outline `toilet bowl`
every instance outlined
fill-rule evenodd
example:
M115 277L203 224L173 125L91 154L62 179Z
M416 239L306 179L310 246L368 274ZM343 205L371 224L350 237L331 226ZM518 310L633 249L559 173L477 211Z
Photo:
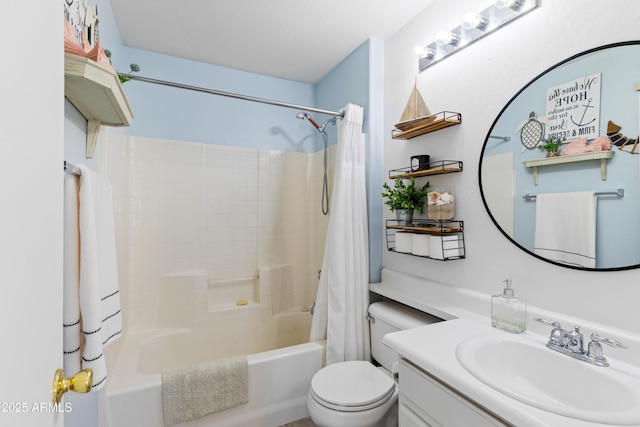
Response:
M380 424L387 413L396 406L398 393L395 381L390 375L366 361L349 361L330 365L318 372L313 378L307 401L307 405L312 419L317 427L328 427L347 426L354 427L391 426L395 424Z
M329 365L317 372L313 377L307 399L307 405L311 418L317 427L397 427L397 408L398 394L397 385L391 373L399 356L381 343L385 334L437 322L442 320L394 302L385 301L371 304L369 308L369 315L371 319L371 346L372 356L381 366L377 366L367 361L347 361Z

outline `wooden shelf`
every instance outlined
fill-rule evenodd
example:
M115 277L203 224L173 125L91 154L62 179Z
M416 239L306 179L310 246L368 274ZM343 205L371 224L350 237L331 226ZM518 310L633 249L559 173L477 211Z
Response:
M392 229L416 232L433 233L445 234L448 233L454 233L463 231L463 222L456 220L440 220L418 219L414 219L411 225L399 225L397 220L387 220L386 228Z
M389 179L407 179L426 176L461 172L463 169L463 161L442 160L444 161L430 162L428 169L416 171L412 171L410 167L391 170L389 172Z
M602 181L606 181L607 177L607 160L612 158L614 154L614 151L610 151L593 152L570 155L537 159L529 160L523 162L524 167L532 168L534 185L538 185L539 177L539 168L549 166L594 160L600 160L601 177Z
M454 220L440 220L414 219L411 225L398 225L398 220L386 220L386 229L387 247L389 251L414 256L442 261L461 259L465 258L464 227L462 221ZM440 247L435 253L431 253L424 255L406 251L398 251L396 245L396 232L406 232L416 234L423 234L437 236L448 236L436 238L438 242L436 247Z
M117 74L112 70L104 67L96 62L84 57L65 53L65 95L87 120L87 158L92 158L95 150L100 125L119 126L129 126L133 117L132 112Z
M461 114L447 111L443 111L432 116L435 119L425 124L412 128L404 130L394 129L392 132L392 139L409 139L428 133L452 126L461 124Z

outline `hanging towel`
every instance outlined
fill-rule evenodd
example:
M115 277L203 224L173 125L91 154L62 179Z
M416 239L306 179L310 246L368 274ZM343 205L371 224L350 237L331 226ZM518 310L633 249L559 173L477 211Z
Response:
M534 251L538 256L557 262L578 267L595 268L596 262L596 215L597 203L595 192L574 192L572 193L553 193L541 194L537 195Z
M98 390L104 385L107 376L106 365L103 351L105 346L119 337L122 331L122 323L120 305L111 187L107 179L96 174L84 165L79 167L81 171L78 190L78 178L74 176L65 176L65 208L64 315L64 352L65 372L69 377L79 370L89 368L93 369L93 381L92 390Z
M163 372L162 379L163 409L165 426L169 426L179 423L199 418L212 413L235 407L248 402L248 364L246 356L238 356Z
M79 241L79 212L78 199L79 177L72 174L65 174L64 185L64 220L63 291L63 368L67 375L72 375L81 370L80 356L81 344L81 334L79 296L79 270L80 266Z

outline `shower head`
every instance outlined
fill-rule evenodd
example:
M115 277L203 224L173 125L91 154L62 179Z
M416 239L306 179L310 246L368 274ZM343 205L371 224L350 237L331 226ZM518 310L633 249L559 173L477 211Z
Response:
M306 119L317 129L322 132L320 129L320 127L316 121L309 115L307 113L299 112L296 116L297 118L302 120Z
M329 210L329 200L327 178L327 156L328 136L325 130L326 124L331 123L336 124L336 118L334 117L324 121L320 126L309 114L302 112L296 113L296 118L303 120L306 119L322 134L324 145L324 169L322 193L322 211L324 215L327 215Z
M325 132L325 128L327 125L327 124L331 123L335 125L336 123L336 118L334 117L332 118L331 118L322 123L318 129L321 133L323 133Z
M325 128L328 123L333 123L335 126L336 122L336 118L334 117L327 120L320 125L308 114L307 113L299 112L295 117L302 120L307 119L319 132L323 133L325 132Z

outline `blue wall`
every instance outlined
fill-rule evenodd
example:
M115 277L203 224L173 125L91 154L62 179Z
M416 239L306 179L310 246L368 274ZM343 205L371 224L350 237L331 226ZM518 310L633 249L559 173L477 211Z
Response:
M380 282L382 263L382 202L379 190L383 177L382 105L384 46L382 40L370 39L359 47L329 73L315 88L315 95L319 108L335 111L342 109L348 102L364 107L363 130L366 135L367 195L368 202L370 273L370 282ZM330 143L335 143L335 127L330 127Z
M128 131L131 135L191 141L225 145L268 148L287 151L315 152L316 131L307 124L295 118L296 110L193 91L131 80L124 85L135 116L134 121ZM312 85L235 70L131 48L125 48L126 63L139 63L141 70L138 75L182 84L300 105L314 106L315 102Z

